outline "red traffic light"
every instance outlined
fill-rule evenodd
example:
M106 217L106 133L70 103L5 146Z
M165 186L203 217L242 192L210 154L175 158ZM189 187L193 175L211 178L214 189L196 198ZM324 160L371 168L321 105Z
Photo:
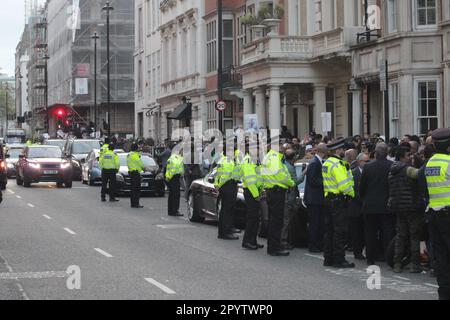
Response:
M66 111L63 109L60 108L55 110L55 114L58 118L62 118L66 116Z

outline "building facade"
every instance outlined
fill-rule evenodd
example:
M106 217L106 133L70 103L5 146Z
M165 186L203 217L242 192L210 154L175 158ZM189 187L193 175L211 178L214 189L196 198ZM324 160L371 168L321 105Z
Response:
M107 33L105 1L97 1L81 0L77 1L65 0L50 0L48 4L47 16L48 24L48 102L51 116L52 108L64 106L73 116L73 121L84 127L95 121L97 112L97 126L104 129L108 118L107 96ZM133 60L134 46L134 1L126 0L110 1L113 9L110 13L110 40L111 126L111 131L123 136L134 133L134 64ZM56 119L51 117L50 125L51 131L55 131ZM94 33L98 34L97 51L94 50ZM94 107L95 92L97 93L97 111ZM97 88L94 87L95 74L97 74ZM97 70L94 69L95 57L97 57Z
M368 133L380 132L385 134L388 130L391 137L398 137L404 134L414 134L423 135L436 128L449 125L450 89L449 75L450 5L449 1L431 0L426 1L416 0L389 0L380 2L381 17L378 35L369 39L363 38L353 48L352 70L360 113L355 114L361 125L359 130ZM388 75L387 86L388 98L384 104L384 92L380 92L380 71L387 63Z
M24 28L20 41L16 48L15 61L16 98L16 106L17 126L26 130L28 136L31 134L30 129L30 123L32 116L31 110L28 100L29 87L28 89L28 65L30 58L29 56L30 52L30 34L28 22Z

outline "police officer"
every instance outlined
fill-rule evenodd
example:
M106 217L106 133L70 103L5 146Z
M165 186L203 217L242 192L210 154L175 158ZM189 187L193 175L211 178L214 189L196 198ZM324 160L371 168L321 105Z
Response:
M283 154L275 150L271 149L266 155L263 160L261 168L261 174L263 181L263 187L266 191L267 201L269 211L268 232L268 243L267 254L274 256L288 256L290 253L284 249L281 243L281 235L283 226L284 214L284 209L287 190L295 186L295 184L287 168L282 162Z
M219 191L219 195L221 202L221 210L219 214L218 239L227 240L237 240L240 238L233 232L238 230L233 229L233 219L235 207L237 199L239 174L239 166L235 164L234 160L223 154L217 165L217 172L214 183L215 188Z
M115 193L116 175L120 167L120 161L118 155L114 153L114 145L110 144L108 149L104 153L100 155L99 167L102 171L102 180L101 199L102 203L106 201L106 196L107 186L109 182L109 196L111 202L115 202L120 201L115 198Z
M432 134L432 138L436 149L436 153L428 162L425 169L425 175L429 199L430 219L430 226L433 243L433 247L436 263L435 270L439 287L438 291L440 300L450 300L450 129L444 128L435 130Z
M261 186L261 181L259 178L259 169L248 152L241 161L240 168L240 175L244 190L244 196L247 208L247 221L242 246L247 249L251 250L255 250L265 247L257 243L257 236L260 218L260 209L261 194L260 190Z
M141 186L141 174L144 169L144 164L141 158L141 155L138 151L139 146L134 142L131 146L131 152L128 154L127 159L128 171L130 175L131 179L131 208L144 208L139 203L140 198Z
M345 260L345 249L347 230L347 210L349 201L355 197L354 186L354 182L349 163L343 159L345 155L345 139L341 139L332 142L328 145L329 157L322 166L322 174L324 187L325 205L325 211L324 220L325 224L324 247L324 266L332 266L338 268L352 268L356 265Z
M183 214L179 212L180 202L180 180L182 175L184 175L184 169L183 156L179 155L172 152L172 154L167 161L165 172L166 182L169 190L168 205L168 216L183 216Z

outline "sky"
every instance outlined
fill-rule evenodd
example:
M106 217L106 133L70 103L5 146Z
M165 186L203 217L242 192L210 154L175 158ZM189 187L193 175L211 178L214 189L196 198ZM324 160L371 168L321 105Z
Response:
M5 73L11 76L14 76L15 64L15 50L18 43L24 27L24 11L25 9L24 0L0 0L0 73Z

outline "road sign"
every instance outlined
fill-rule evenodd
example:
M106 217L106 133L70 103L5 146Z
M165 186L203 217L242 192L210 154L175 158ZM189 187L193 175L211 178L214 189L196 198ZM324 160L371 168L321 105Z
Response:
M224 101L218 101L216 104L216 110L220 112L224 112L226 110L227 106L226 102Z

